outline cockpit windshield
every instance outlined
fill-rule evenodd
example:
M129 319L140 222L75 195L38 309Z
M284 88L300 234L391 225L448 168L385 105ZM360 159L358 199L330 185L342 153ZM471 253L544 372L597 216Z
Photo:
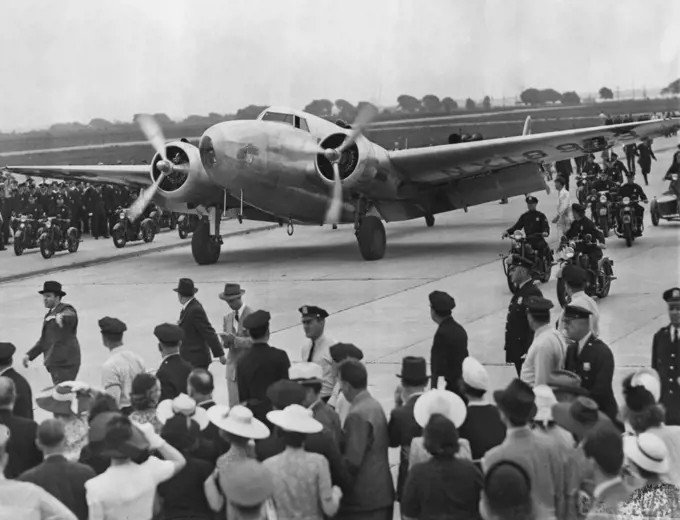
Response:
M264 121L272 121L281 122L302 130L309 132L309 128L305 119L295 115L271 111L266 111L268 112L263 113L260 119Z

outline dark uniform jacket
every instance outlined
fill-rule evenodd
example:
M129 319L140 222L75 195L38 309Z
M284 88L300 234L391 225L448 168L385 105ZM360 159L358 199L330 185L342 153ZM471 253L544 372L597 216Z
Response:
M55 497L73 512L79 520L88 520L88 508L86 498L85 482L95 477L96 473L90 466L76 462L71 462L61 455L56 455L48 458L41 464L21 474L17 480L33 483L43 488Z
M647 200L647 197L640 185L636 183L625 183L619 188L618 193L618 197L626 197L635 198L640 201Z
M14 383L16 391L16 399L13 411L15 416L22 417L33 420L33 408L32 391L30 385L23 376L11 367L4 371L0 371L0 376L6 377L12 380Z
M602 191L606 191L608 192L612 190L612 188L618 188L617 184L611 180L608 179L606 180L599 179L592 184L592 188L598 192Z
M413 439L422 436L422 429L415 420L414 413L414 406L421 394L416 394L409 397L408 401L402 406L395 408L391 411L388 427L390 446L393 448L400 447L400 460L396 490L397 496L397 500L400 501L408 473L409 465L410 446Z
M639 157L638 161L642 167L642 165L651 165L652 158L653 159L657 160L651 147L645 144L639 144L638 147Z
M207 368L212 361L211 350L213 356L217 358L225 355L224 350L218 337L214 329L210 323L203 307L196 299L192 299L181 312L178 324L182 329L184 333L184 337L180 350L180 354L183 359L195 367L202 367Z
M9 460L4 472L6 478L11 479L15 478L25 471L41 463L44 457L36 444L37 423L32 420L21 417L14 416L10 410L0 410L0 424L7 426L10 431L10 437L7 447L7 452L9 456Z
M280 349L271 346L266 343L253 343L251 347L239 360L237 364L237 383L240 400L248 405L255 417L267 424L266 414L273 409L266 392L270 385L282 379L289 379L289 373L290 361L286 352Z
M583 172L587 175L598 175L602 170L602 169L599 164L598 164L594 162L584 165Z
M617 419L618 408L612 387L612 383L615 365L614 359L611 349L601 340L590 334L582 350L578 354L578 343L572 343L567 349L565 364L565 369L575 373L581 377L581 387L589 391L591 397L598 405L600 410L616 423Z
M533 341L534 333L528 322L525 303L526 299L532 296L542 297L542 292L531 280L526 283L517 289L509 304L506 324L505 341L506 363L515 363L520 362L522 357L528 352L529 347Z
M515 225L508 229L506 233L511 234L518 230L523 229L527 236L536 234L549 233L550 231L550 225L546 216L546 215L539 211L535 210L529 210L521 215Z
M666 409L666 418L665 423L669 425L680 425L680 340L675 341L673 327L669 325L660 329L653 337L651 367L658 371L661 383L661 396L660 401Z
M605 238L601 230L587 217L584 216L578 220L575 220L567 231L565 236L570 239L584 239L586 234L591 234L593 238L599 242L604 243Z
M171 354L163 360L156 374L161 386L161 394L159 402L168 399L173 399L182 393L187 393L187 385L188 377L193 368L177 354Z
M35 346L28 351L29 360L33 360L43 353L45 367L65 367L80 366L81 362L80 346L77 338L78 316L73 306L64 303L60 303L46 314L43 324L41 336ZM63 326L58 325L56 318L60 313L63 317Z
M468 337L464 328L451 317L447 317L439 325L434 337L431 353L432 387L436 387L439 376L443 377L447 383L446 389L452 391L458 391L458 383L462 375L462 362L468 355Z

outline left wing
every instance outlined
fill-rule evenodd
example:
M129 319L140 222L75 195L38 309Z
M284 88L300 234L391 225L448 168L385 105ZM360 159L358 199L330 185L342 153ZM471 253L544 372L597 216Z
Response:
M494 172L502 176L502 170L540 162L551 162L597 152L618 144L625 144L645 139L665 136L680 128L680 118L646 121L514 137L402 150L387 151L388 156L395 169L407 180L415 183L434 184L464 179Z
M110 184L140 188L151 186L150 165L112 165L84 166L70 165L68 166L7 166L1 170L17 174L72 181L82 181L90 183Z

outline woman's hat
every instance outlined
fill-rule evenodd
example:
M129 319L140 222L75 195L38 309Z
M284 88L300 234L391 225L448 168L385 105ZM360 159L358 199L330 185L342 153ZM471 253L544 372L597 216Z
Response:
M195 421L198 425L201 431L205 429L209 425L210 421L207 414L207 410L201 407L198 407L195 400L191 398L186 394L183 393L173 399L167 399L159 403L156 410L156 415L160 423L164 424L172 417L176 415L181 414Z
M36 403L38 407L53 414L62 415L80 415L88 411L91 407L94 401L94 396L91 387L85 383L77 381L66 381L58 384L52 388L50 393L36 398Z
M538 385L533 388L535 398L535 402L537 409L534 419L536 421L549 421L553 419L552 412L552 407L558 403L558 402L551 388L546 385Z
M225 286L224 291L218 295L220 299L228 302L240 298L246 291L242 289L239 284L231 283L226 283Z
M263 423L254 417L252 411L246 407L241 405L237 405L231 408L223 405L215 405L207 411L210 422L214 424L220 429L237 436L245 438L258 440L267 438L270 434L269 428Z
M263 503L272 496L274 489L274 482L273 475L262 463L252 459L248 459L231 463L229 470L222 475L223 490L229 501L238 506L245 507L253 507Z
M440 414L451 420L458 429L465 420L467 413L467 409L464 402L459 396L452 392L444 390L433 389L422 394L416 401L414 408L414 417L418 425L424 428L433 414Z
M178 283L178 287L173 290L182 296L191 297L195 295L198 291L198 289L194 287L194 283L193 280L186 278L181 278Z
M652 433L645 432L635 436L624 436L623 441L623 447L625 456L643 470L656 474L666 474L669 470L668 450L664 442L657 436Z
M294 403L282 410L276 410L267 413L266 417L271 423L286 431L307 434L317 433L323 431L323 425L313 417L313 412L307 408Z
M560 426L570 432L582 438L593 428L599 424L611 422L609 418L598 409L598 405L592 399L581 396L569 403L559 403L553 406L552 411L554 421Z
M90 424L90 430L89 437L90 443L100 447L99 454L104 457L121 458L135 458L149 448L149 444L143 432L125 416L118 412L105 412L96 416Z
M46 281L44 283L42 291L39 291L39 294L52 293L58 296L62 297L67 294L62 290L62 286L59 282L55 281Z
M659 402L661 394L661 383L659 374L655 369L648 367L644 367L637 370L633 375L630 382L631 386L642 386L653 396L656 403Z

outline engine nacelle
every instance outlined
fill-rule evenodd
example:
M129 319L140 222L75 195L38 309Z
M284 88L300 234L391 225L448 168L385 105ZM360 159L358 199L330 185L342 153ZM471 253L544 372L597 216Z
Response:
M348 189L367 190L374 181L378 171L375 150L373 144L362 136L359 136L353 145L344 151L338 164L343 187ZM332 164L325 156L318 154L315 162L317 171L324 182L329 185L333 185L334 177ZM319 143L322 148L337 148L346 140L346 133L336 133L328 136Z
M159 186L158 196L169 201L177 203L194 203L206 201L206 195L214 195L215 187L205 171L200 158L199 150L196 146L184 141L176 141L166 144L166 154L169 161L178 166L188 166L188 172L175 171L163 179ZM157 153L153 158L151 164L151 175L152 181L156 181L161 173L156 165L163 159Z

